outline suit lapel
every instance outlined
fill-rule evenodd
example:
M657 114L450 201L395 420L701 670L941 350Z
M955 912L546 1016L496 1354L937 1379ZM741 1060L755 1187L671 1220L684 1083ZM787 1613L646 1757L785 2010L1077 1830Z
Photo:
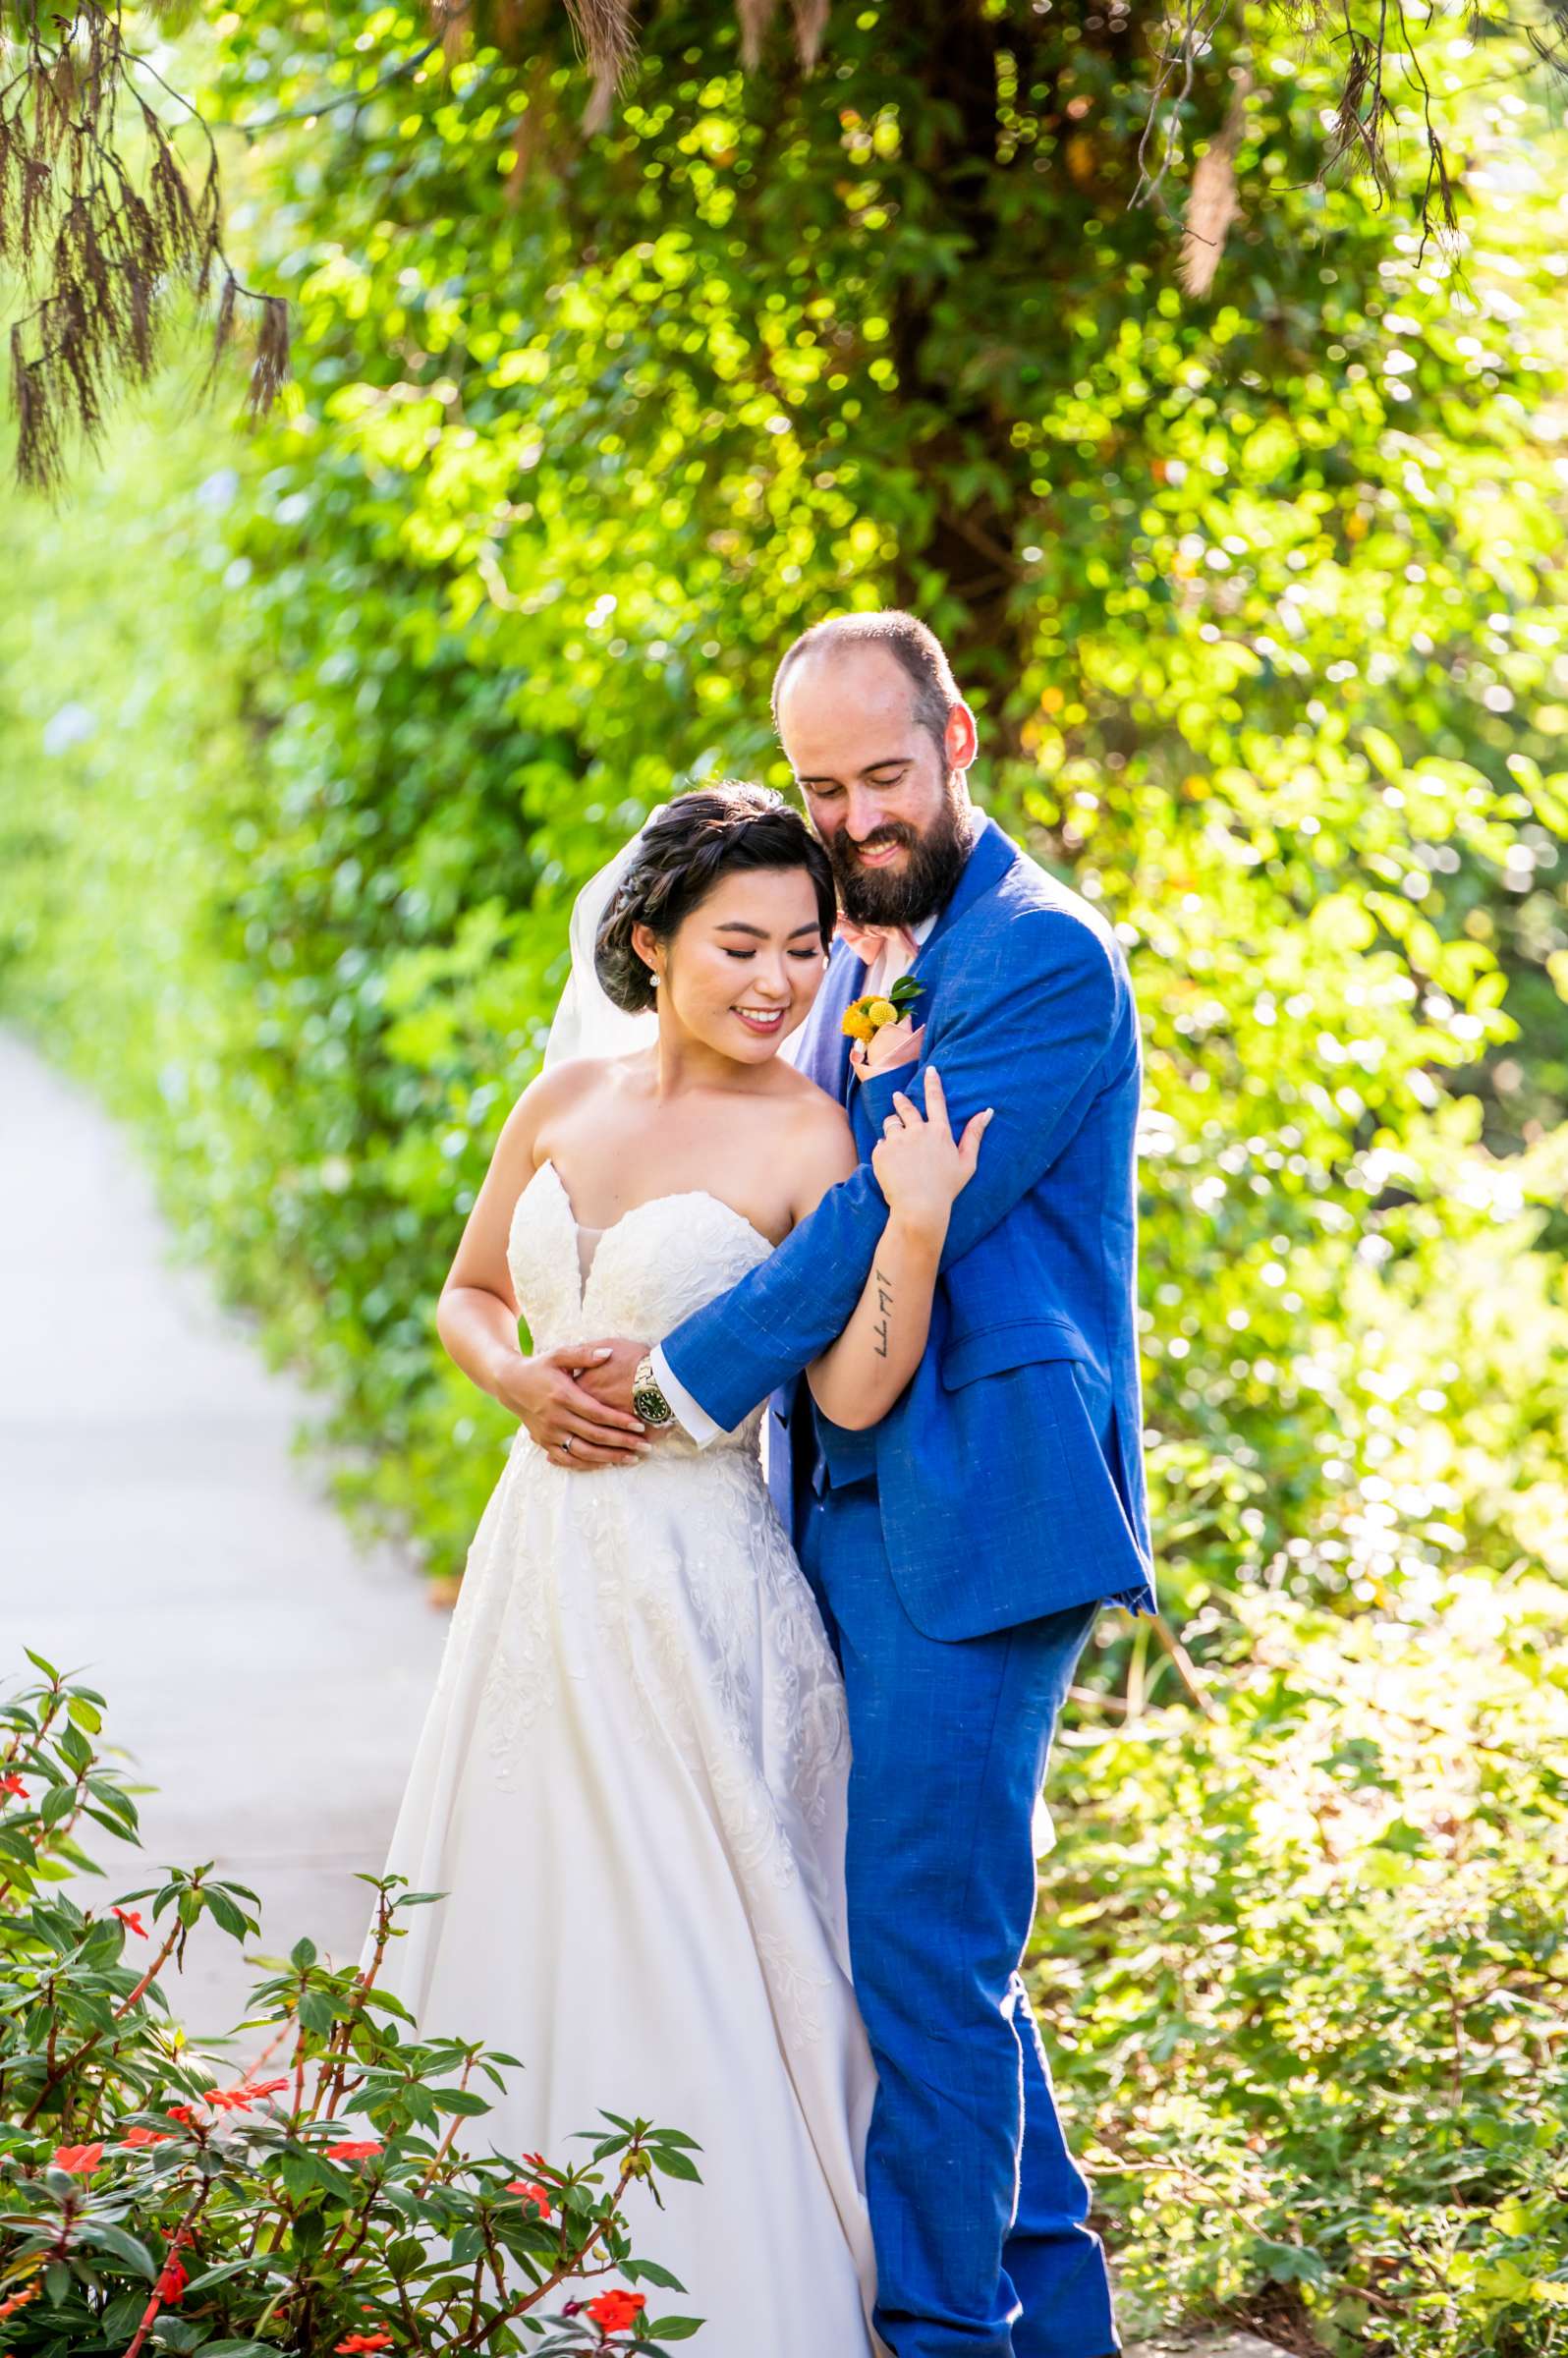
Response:
M921 945L910 972L918 980L921 968L954 924L986 892L993 888L1021 856L1018 848L990 816L981 814L980 828L958 883L926 940Z

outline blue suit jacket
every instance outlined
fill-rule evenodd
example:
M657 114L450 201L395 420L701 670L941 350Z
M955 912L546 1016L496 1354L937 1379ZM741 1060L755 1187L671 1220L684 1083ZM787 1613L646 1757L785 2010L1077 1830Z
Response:
M975 1111L994 1106L976 1176L954 1204L926 1350L911 1383L879 1426L850 1433L815 1413L816 1489L874 1476L890 1570L909 1618L933 1639L962 1639L1111 1596L1152 1608L1152 1563L1144 1481L1136 1305L1136 1130L1143 1064L1136 1013L1120 944L1095 910L1037 867L990 820L983 821L956 890L915 962L916 1021L925 1026L922 1064L855 1084L848 1102L864 1160L760 1266L663 1339L674 1376L726 1430L802 1372L843 1329L860 1298L887 1213L868 1159L898 1087L920 1099L919 1072L933 1062L945 1086L956 1134ZM813 1011L801 1066L842 1097L848 1055L837 1022L866 970L841 944ZM804 1418L790 1419L798 1449Z

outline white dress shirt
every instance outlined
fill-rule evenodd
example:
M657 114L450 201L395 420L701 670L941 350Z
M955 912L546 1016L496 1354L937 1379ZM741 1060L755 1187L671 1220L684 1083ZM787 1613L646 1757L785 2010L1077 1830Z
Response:
M723 1431L670 1372L661 1346L655 1346L651 1354L653 1376L683 1429L699 1447L706 1448ZM877 959L868 967L860 996L885 996L896 982L909 972L915 957L895 935L887 941ZM909 928L917 949L924 944L937 919L934 913Z

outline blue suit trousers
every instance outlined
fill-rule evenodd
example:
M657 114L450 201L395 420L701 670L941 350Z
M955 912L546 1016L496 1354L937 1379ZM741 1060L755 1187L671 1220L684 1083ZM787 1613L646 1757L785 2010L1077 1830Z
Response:
M800 1553L845 1673L853 1753L847 1860L849 1934L855 1984L880 2081L866 2152L868 2193L878 2266L877 2329L898 2358L1099 2358L1117 2348L1103 2247L1088 2225L1088 2189L1067 2149L1020 1969L1036 1903L1033 1815L1057 1715L1097 1608L1083 1604L958 1643L924 1637L905 1612L886 1563L874 1478L826 1490L806 1509Z

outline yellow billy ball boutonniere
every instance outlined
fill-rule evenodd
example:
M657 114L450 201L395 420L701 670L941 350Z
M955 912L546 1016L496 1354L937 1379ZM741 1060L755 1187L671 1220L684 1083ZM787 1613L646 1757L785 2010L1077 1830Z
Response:
M894 982L886 996L872 994L855 1000L845 1009L841 1025L843 1033L862 1045L868 1045L878 1032L903 1019L922 992L922 985L908 976Z

